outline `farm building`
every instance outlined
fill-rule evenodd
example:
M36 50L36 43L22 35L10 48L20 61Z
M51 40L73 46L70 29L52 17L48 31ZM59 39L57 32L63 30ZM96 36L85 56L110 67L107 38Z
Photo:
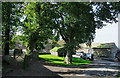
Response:
M82 49L80 49L75 52L79 52L82 51L86 53L89 53L90 49L91 49L95 56L101 57L114 58L115 58L115 54L117 53L118 49L116 45L114 44L116 43L93 43L91 44L91 48L90 48L84 43L85 44L80 44L81 48Z

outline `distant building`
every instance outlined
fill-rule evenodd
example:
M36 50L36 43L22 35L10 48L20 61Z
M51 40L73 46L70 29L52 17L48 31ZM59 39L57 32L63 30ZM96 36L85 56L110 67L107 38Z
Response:
M52 43L52 40L48 39L48 42L45 46L44 44L45 49L41 49L40 52L50 52L51 49L54 48L53 46L51 43ZM57 45L53 45L56 47L64 47L62 46L66 43L65 42L64 40L60 40L55 44Z
M15 48L13 49L22 49L23 52L26 52L27 48L24 44L21 43L21 41L17 41L15 45Z
M44 45L45 49L41 49L40 52L47 52L48 53L52 48L52 44L48 43L49 44Z
M81 48L82 49L80 49L75 52L78 52L82 51L86 53L89 53L90 49L91 49L92 49L93 52L95 56L102 57L115 58L115 54L117 53L118 49L116 45L114 44L116 43L91 43L91 47L92 48L89 48L84 42L84 44L80 44Z
M51 42L50 38L49 40L48 38L48 42L45 46L44 44L45 49L41 49L40 52L47 52L47 53L53 48Z

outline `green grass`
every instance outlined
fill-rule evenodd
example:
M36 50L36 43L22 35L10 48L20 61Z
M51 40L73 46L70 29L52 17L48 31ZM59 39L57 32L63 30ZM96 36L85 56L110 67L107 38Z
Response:
M66 58L62 57L59 57L51 55L39 55L39 59L40 58L45 61L49 63L54 63L60 65L80 65L92 63L92 61L85 60L77 58L72 58L72 64L68 64L64 63L64 59Z

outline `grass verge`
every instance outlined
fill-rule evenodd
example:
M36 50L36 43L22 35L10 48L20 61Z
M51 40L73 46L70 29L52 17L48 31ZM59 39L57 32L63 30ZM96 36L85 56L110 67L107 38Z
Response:
M92 63L92 61L85 60L77 58L72 58L72 64L68 64L64 63L64 61L65 57L59 57L51 55L39 55L39 58L49 63L54 63L60 65L82 65Z
M120 73L119 71L118 78L120 78Z

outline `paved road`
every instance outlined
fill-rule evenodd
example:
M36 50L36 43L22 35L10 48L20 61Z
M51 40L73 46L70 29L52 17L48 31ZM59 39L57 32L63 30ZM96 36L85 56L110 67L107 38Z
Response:
M17 65L17 67L14 67L11 69L9 69L9 72L3 73L7 76L56 76L62 78L60 77L71 78L118 78L117 76L119 70L120 72L120 63L114 62L112 62L104 60L95 59L92 64L88 65L78 66L59 66L59 65L57 66L53 64L54 65L50 64L47 64L40 61L41 62L35 62L34 64L34 61L30 63L30 69L26 71L25 71L21 69L20 70L20 66L19 69ZM12 69L14 68L14 70Z
M108 77L112 78L116 78L118 75L119 70L120 72L120 63L116 62L107 61L105 60L95 59L92 64L88 65L85 65L81 67L78 66L74 67L59 67L55 66L45 65L43 66L45 67L52 71L57 73L59 75L63 77L69 76L74 77L75 76L79 76L87 78L89 77L90 78L98 78L99 77L104 78L102 77L108 78ZM72 56L75 57L79 57L77 56Z

